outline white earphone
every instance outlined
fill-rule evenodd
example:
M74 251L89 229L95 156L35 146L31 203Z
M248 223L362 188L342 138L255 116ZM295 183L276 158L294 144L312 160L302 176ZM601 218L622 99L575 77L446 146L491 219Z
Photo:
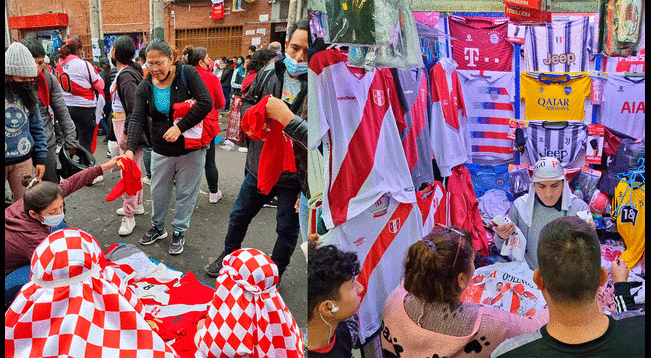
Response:
M329 300L326 301L329 302L330 302L332 306L331 312L334 313L338 312L339 311L339 307L335 305L333 301Z

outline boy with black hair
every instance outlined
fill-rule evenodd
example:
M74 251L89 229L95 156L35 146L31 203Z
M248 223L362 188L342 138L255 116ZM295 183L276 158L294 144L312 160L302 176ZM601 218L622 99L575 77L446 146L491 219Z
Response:
M549 307L550 317L549 323L533 333L506 340L492 353L490 357L571 357L575 356L606 357L645 357L645 326L643 314L631 317L618 319L620 315L608 316L602 313L597 300L597 290L606 283L608 276L606 268L601 266L600 246L597 235L593 227L578 217L562 217L552 221L541 230L537 254L539 266L534 272L533 279L541 291Z
M355 280L360 271L360 266L355 252L342 252L333 245L323 246L316 248L311 244L308 250L308 357L333 357L341 358L352 357L352 349L355 342L359 326L355 316L360 306L363 286Z

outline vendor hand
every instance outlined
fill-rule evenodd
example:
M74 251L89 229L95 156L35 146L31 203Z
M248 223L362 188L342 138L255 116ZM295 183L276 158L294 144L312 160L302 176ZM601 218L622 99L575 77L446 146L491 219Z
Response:
M171 127L164 133L163 137L166 141L170 142L174 142L178 139L181 134L181 132L178 126L175 125Z
M294 208L296 213L299 213L300 205L300 198L297 198L296 202L294 206Z
M319 239L321 235L317 234L319 233L308 234L308 240L309 242L313 242L317 247L319 245L323 242L319 240Z
M130 150L127 150L124 155L124 157L132 160L134 156L134 152Z
M293 112L289 108L285 102L280 99L273 97L269 98L265 108L266 116L271 119L275 120L281 123L285 127L295 116Z
M37 164L35 167L35 177L41 179L43 176L44 175L46 166L43 164Z
M76 151L76 149L74 148L66 148L66 150L67 150L71 157L75 155Z
M504 239L509 238L511 235L515 230L515 223L511 222L510 223L499 225L496 227L496 231L499 236Z
M621 282L625 282L628 280L629 272L628 268L624 259L616 258L612 263L610 271L614 283Z
M126 153L124 156L117 156L112 158L107 162L99 166L101 167L103 172L107 172L107 171L112 169L118 165L118 160L122 158L126 157Z
M197 324L197 330L199 330L205 326L205 318L200 320L199 320Z

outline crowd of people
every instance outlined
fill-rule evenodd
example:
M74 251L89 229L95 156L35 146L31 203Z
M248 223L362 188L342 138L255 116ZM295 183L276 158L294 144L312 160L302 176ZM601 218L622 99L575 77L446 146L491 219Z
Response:
M5 286L13 289L5 291L6 334L9 356L47 356L59 347L57 354L81 355L128 353L121 341L138 342L149 326L142 320L142 308L110 270L95 239L83 228L67 229L64 210L64 198L75 191L103 180L102 174L119 166L125 179L142 172L137 191L122 194L122 206L116 213L123 216L118 235L130 235L136 225L136 215L145 214L142 183L148 184L151 195L151 229L138 240L143 247L167 238L166 220L174 185L176 189L169 254L182 254L186 240L199 240L186 237L204 170L210 191L209 201L216 204L222 196L219 186L214 139L220 130L218 121L221 114L258 124L262 131L242 144L247 148L246 174L230 217L225 247L217 260L206 267L207 273L217 278L217 290L225 289L238 299L238 307L247 300L252 304L244 311L254 318L241 328L256 337L254 341L244 341L238 346L224 347L222 326L232 308L228 300L210 310L197 329L197 353L207 357L257 356L272 351L285 352L285 356L302 356L303 336L276 290L298 241L299 225L297 204L306 187L306 101L308 21L302 20L290 25L284 55L278 42L265 49L249 48L249 54L213 61L205 48L189 45L180 52L161 39L154 39L139 50L129 36L116 37L107 58L99 61L97 68L87 60L81 41L69 37L52 63L37 39L29 38L11 44L5 51L6 148L5 153L5 178L13 194L5 209ZM72 304L86 295L88 287L97 297L117 294L129 304L128 314L120 303L121 321L100 326L107 334L122 326L115 343L99 342L87 336L84 345L62 336L78 334L84 320L93 317L93 305L100 309L102 299L91 300L80 310ZM273 198L278 197L276 244L271 255L240 247L248 227L261 208ZM277 127L291 140L293 170L281 170L271 183L268 164L260 164L265 136ZM23 330L33 308L48 302L58 304L49 324L59 327L58 335L41 342L39 332ZM97 166L94 155L98 133L107 137L110 161ZM168 356L178 356L165 343L154 337L149 348ZM60 287L69 287L65 299L41 293ZM272 188L263 194L257 187L260 177ZM67 314L77 315L80 319L60 321ZM277 158L266 156L261 160L274 162ZM97 284L112 288L101 290Z

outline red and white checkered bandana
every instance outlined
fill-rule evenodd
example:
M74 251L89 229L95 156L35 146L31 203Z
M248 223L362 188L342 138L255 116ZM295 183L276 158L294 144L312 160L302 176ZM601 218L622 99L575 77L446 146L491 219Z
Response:
M32 258L31 267L32 272L30 282L23 287L5 315L5 357L159 357L170 358L179 356L151 328L144 319L144 307L132 290L125 286L110 267L101 268L104 256L97 241L89 234L80 230L68 228L51 233L37 248Z
M278 268L268 256L256 249L240 249L225 257L217 282L217 287L206 318L205 325L198 333L198 348L197 357L223 357L236 358L243 357L260 358L303 357L303 338L301 332L275 286L279 280Z

